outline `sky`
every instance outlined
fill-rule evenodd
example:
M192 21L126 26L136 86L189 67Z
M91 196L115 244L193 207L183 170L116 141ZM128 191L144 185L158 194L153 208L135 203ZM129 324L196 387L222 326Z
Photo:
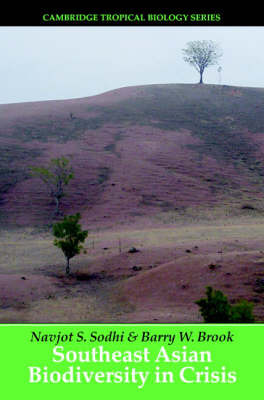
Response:
M223 26L219 27L183 26L129 26L95 27L87 26L33 27L11 27L0 27L0 75L1 79L0 104L36 101L70 99L97 95L113 89L129 86L170 83L196 83L200 80L197 71L183 60L182 49L186 47L187 42L195 40L212 40L221 46L224 56L218 61L223 70L218 73L218 66L211 66L204 72L204 83L240 86L264 87L264 53L263 49L264 35L264 26Z

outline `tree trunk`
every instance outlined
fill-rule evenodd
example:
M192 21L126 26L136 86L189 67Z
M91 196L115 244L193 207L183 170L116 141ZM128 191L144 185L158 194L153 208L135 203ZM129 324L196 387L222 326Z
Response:
M55 216L59 215L59 198L57 197L55 197L56 207L54 214Z
M69 260L71 259L67 258L66 272L67 276L68 274L69 276L70 270Z
M200 71L200 80L199 84L203 84L203 71Z

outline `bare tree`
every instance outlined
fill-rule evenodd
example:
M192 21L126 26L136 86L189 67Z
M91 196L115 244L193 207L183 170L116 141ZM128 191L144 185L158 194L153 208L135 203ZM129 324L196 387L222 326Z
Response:
M59 207L61 198L65 195L65 187L74 176L72 168L69 164L69 160L63 156L59 158L52 159L47 167L31 167L31 175L39 178L45 183L47 187L51 197L55 200L56 206L54 213L54 215L59 215L60 213Z
M212 41L202 40L204 41L192 41L187 43L187 48L182 49L184 55L183 59L192 66L199 72L200 76L200 84L204 83L203 82L203 74L205 69L210 66L214 65L218 63L218 59L222 56L222 51L219 45Z

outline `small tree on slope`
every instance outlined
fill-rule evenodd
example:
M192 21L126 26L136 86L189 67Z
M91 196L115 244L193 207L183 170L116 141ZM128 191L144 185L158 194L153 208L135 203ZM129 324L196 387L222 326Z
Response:
M70 259L76 255L80 253L83 247L80 243L84 243L88 235L88 230L82 230L81 225L78 223L81 217L79 213L76 214L64 217L63 221L57 223L53 225L53 233L56 238L53 243L62 250L66 259L66 274L68 275L70 272Z
M31 175L39 178L45 183L48 189L50 196L55 200L56 206L54 213L54 215L60 214L59 208L61 199L65 194L65 188L69 183L74 176L72 168L69 164L69 160L63 156L59 158L52 159L47 167L31 167Z

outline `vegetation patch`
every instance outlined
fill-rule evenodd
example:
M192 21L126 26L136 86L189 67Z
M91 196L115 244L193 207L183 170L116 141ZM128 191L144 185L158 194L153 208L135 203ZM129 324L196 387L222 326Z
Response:
M205 323L253 323L255 319L252 313L253 309L253 304L243 299L239 301L239 302L232 306L229 302L226 296L219 290L215 290L211 287L206 287L206 298L202 298L195 303L200 307L200 311Z
M116 150L116 146L118 142L118 141L122 140L122 132L117 132L114 136L114 142L110 144L105 146L104 149L104 150L113 154L119 158L121 158L121 154Z
M99 184L102 184L108 181L110 177L111 173L111 169L107 167L100 167L99 169L98 167L99 174L98 172L97 180Z
M161 208L165 211L170 210L174 208L174 204L168 201L163 200L158 198L155 194L142 194L142 199L140 202L141 205L148 206L160 207Z
M4 145L1 147L0 166L0 202L1 200L1 196L5 193L11 188L19 182L29 177L29 175L26 169L19 165L22 160L32 160L41 155L42 151L41 149L27 149L18 145L10 144L8 145Z
M37 121L32 121L28 124L23 123L14 127L13 133L13 137L21 141L26 142L36 140L43 142L47 142L54 139L58 143L65 143L70 140L74 140L78 139L82 136L86 129L97 129L99 126L95 123L94 119L72 118L64 119L48 120L42 121L38 119Z

